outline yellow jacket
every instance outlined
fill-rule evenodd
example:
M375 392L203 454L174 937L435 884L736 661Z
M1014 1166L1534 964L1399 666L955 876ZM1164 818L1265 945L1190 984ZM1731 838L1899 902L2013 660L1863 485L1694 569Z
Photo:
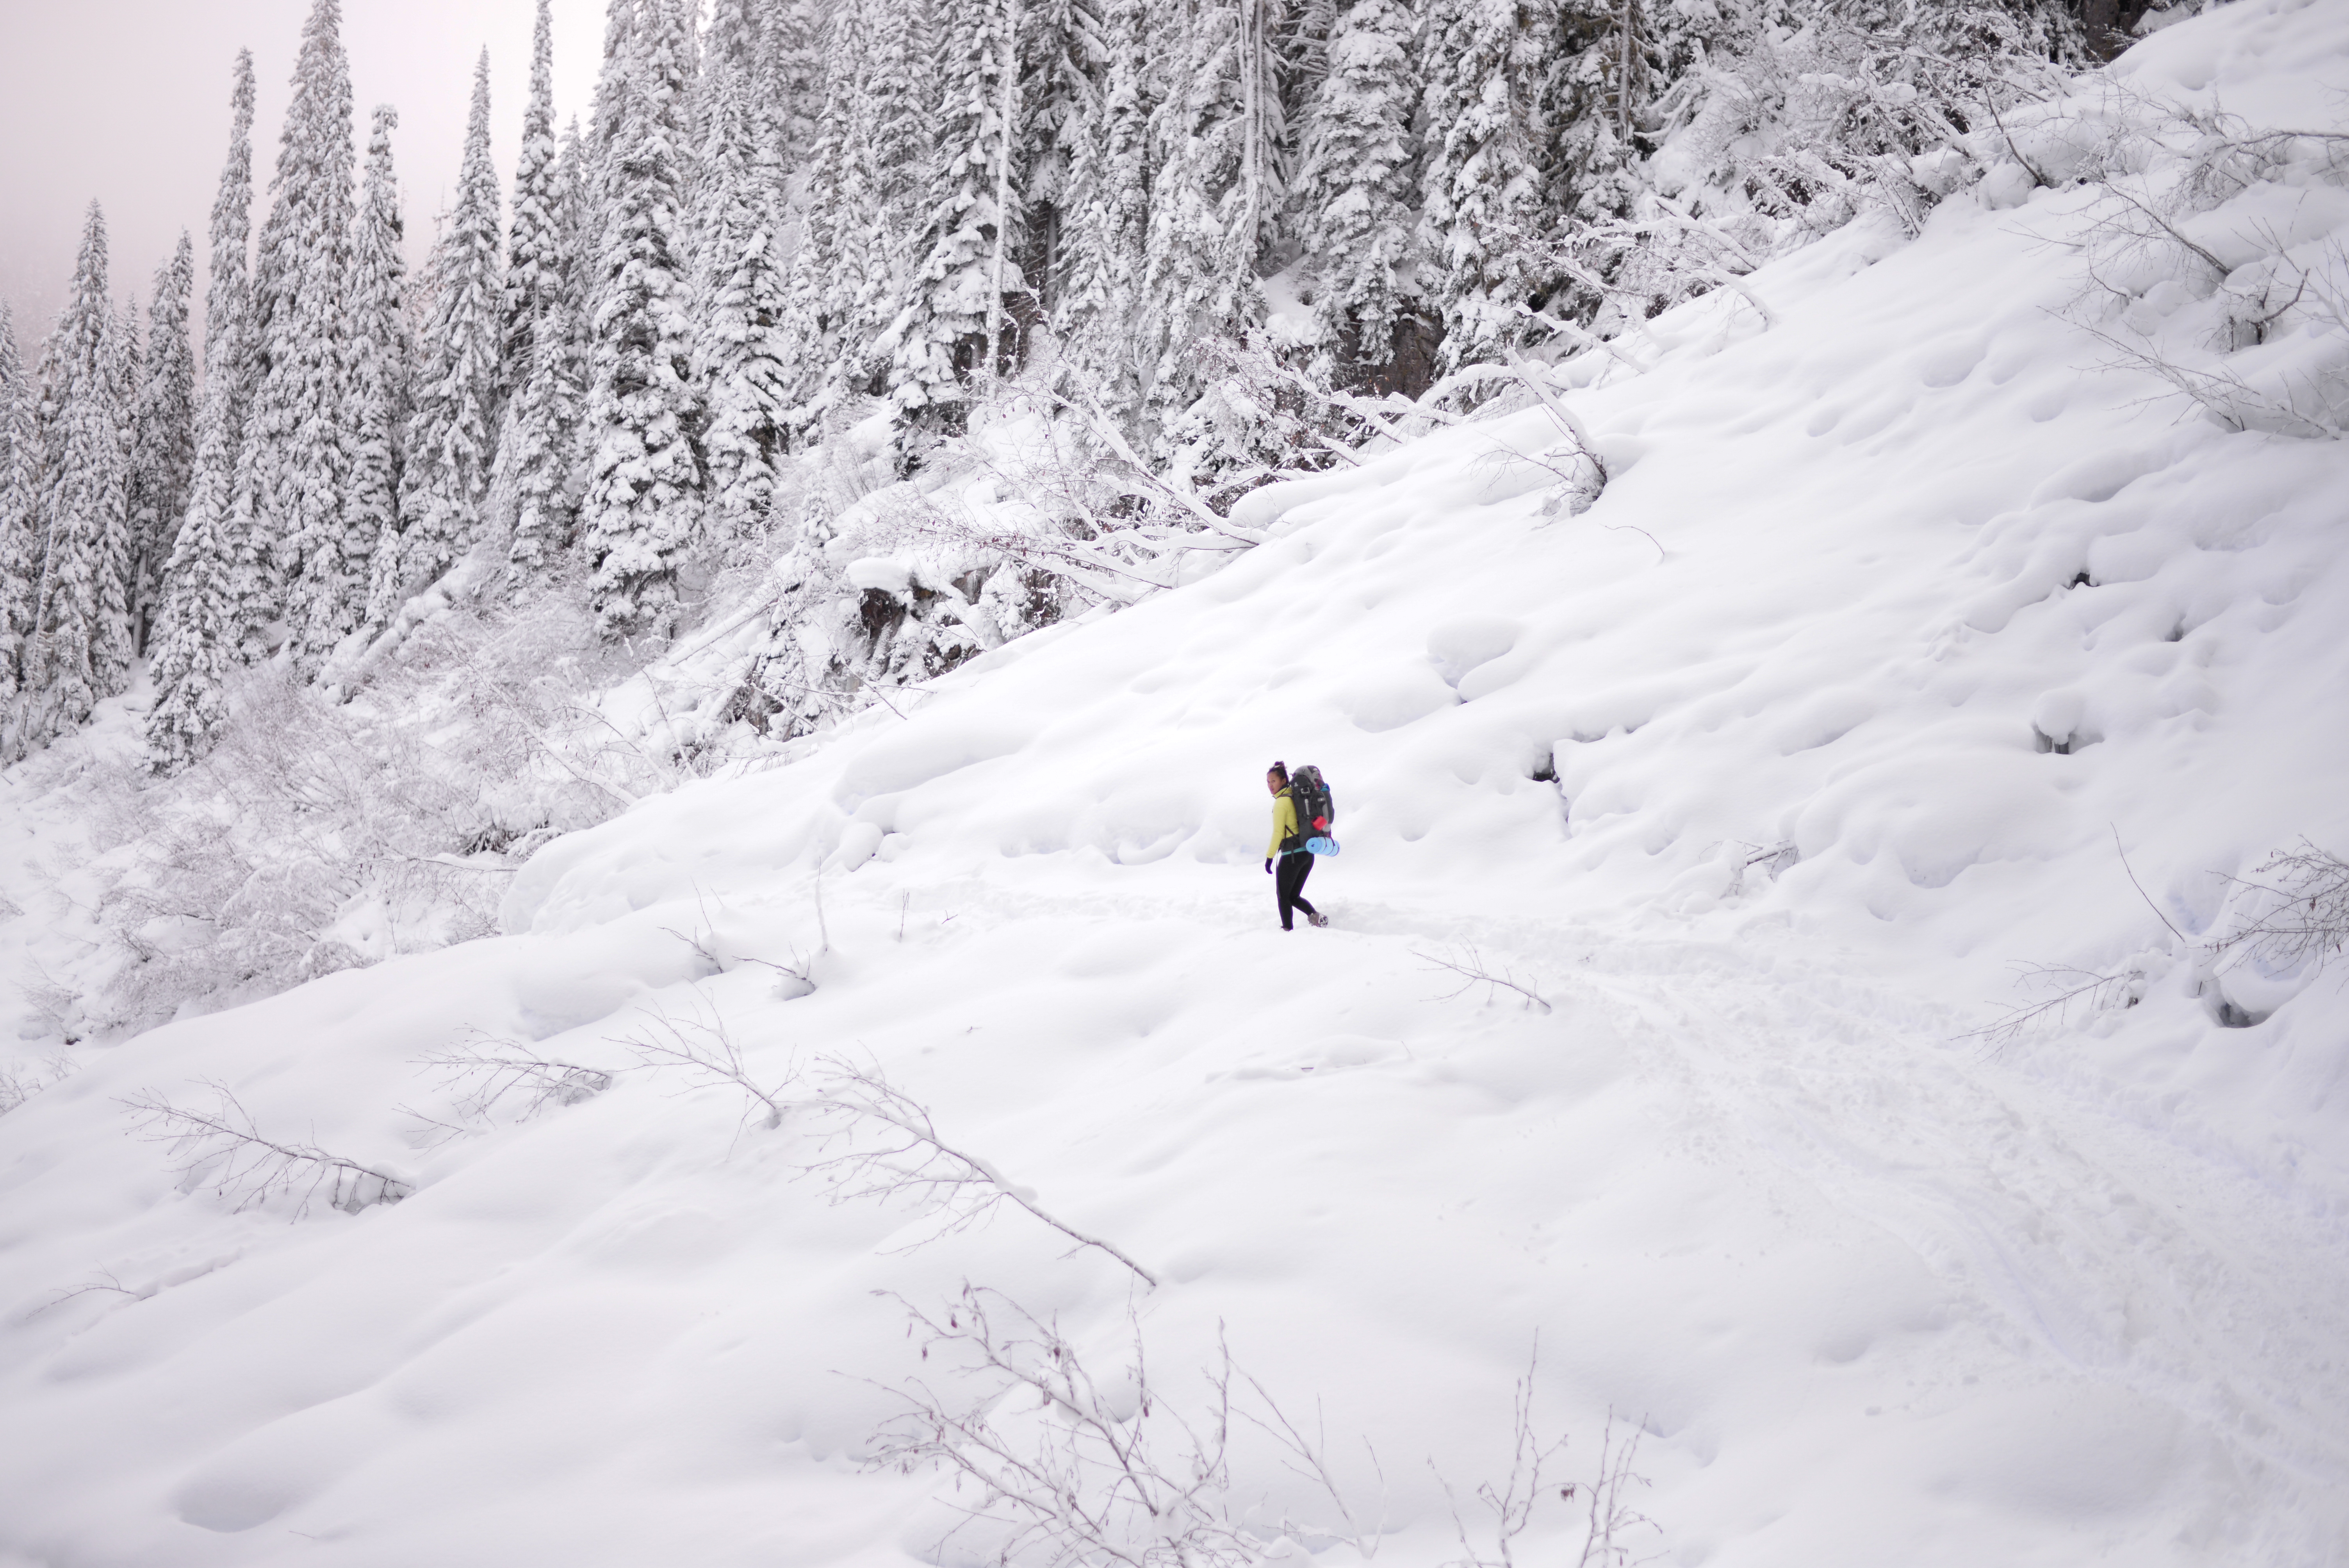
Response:
M1274 797L1272 838L1266 858L1271 858L1286 852L1300 852L1304 846L1299 830L1294 801L1288 789L1285 787Z

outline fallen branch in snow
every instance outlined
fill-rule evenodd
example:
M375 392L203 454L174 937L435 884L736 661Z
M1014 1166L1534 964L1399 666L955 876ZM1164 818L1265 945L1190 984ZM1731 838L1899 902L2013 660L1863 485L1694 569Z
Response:
M952 1234L981 1221L998 1205L1008 1201L1076 1243L1075 1250L1094 1249L1114 1260L1154 1289L1159 1279L1112 1243L1077 1229L1041 1206L1032 1190L1011 1181L983 1157L946 1142L927 1108L890 1082L877 1067L827 1055L804 1070L794 1060L771 1085L756 1078L721 1016L677 1018L657 1012L648 1015L645 1036L622 1039L646 1067L684 1070L703 1083L729 1086L748 1099L745 1119L763 1109L762 1127L777 1130L792 1111L801 1111L821 1154L802 1168L823 1181L834 1202L908 1198L947 1216L938 1235Z
M1529 1005L1537 1006L1546 1014L1552 1012L1551 1004L1529 987L1517 982L1507 970L1496 975L1486 969L1477 950L1472 947L1465 950L1465 959L1453 959L1428 953L1414 953L1432 965L1464 977L1464 984L1440 999L1454 998L1479 985L1511 990L1525 997Z
M2060 1026L2067 1018L2074 1004L2085 1001L2089 1012L2107 1010L2126 995L2126 1006L2135 1006L2134 985L2142 976L2133 974L2108 975L2068 965L2017 963L2017 985L2063 985L2061 992L2033 1004L2007 1007L2000 1017L1981 1028L1961 1032L1957 1038L1980 1038L1992 1044L2002 1044L2049 1019Z
M323 1190L334 1208L354 1213L375 1203L395 1203L412 1194L413 1187L402 1179L307 1143L285 1143L263 1136L248 1112L222 1083L200 1079L216 1097L211 1111L183 1109L152 1089L117 1101L132 1112L144 1138L171 1145L176 1170L189 1187L209 1183L220 1196L233 1197L239 1212L283 1194L295 1198L297 1218Z
M762 1085L752 1076L740 1048L719 1016L706 1020L698 1015L680 1019L656 1009L647 1014L644 1038L631 1035L617 1042L629 1047L646 1067L678 1069L705 1082L730 1086L752 1102L744 1113L745 1119L761 1107L767 1112L761 1124L771 1130L781 1126L788 1111L801 1102L787 1097L799 1074L793 1067L772 1087Z
M1205 1399L1191 1414L1153 1383L1139 1326L1130 1321L1130 1357L1119 1371L1100 1380L1056 1322L1039 1318L1001 1291L967 1285L941 1315L926 1312L890 1292L922 1335L921 1358L954 1361L953 1375L976 1386L958 1397L918 1377L885 1388L904 1408L877 1432L869 1464L908 1473L938 1469L954 1478L953 1494L940 1501L962 1517L938 1546L968 1531L978 1538L968 1545L988 1563L1113 1564L1120 1568L1243 1568L1265 1559L1268 1524L1235 1489L1231 1463L1235 1417L1268 1434L1290 1459L1289 1469L1329 1497L1337 1524L1278 1522L1282 1539L1334 1538L1373 1558L1381 1528L1360 1525L1315 1444L1298 1430L1258 1381L1236 1368L1222 1337L1203 1374ZM1236 1380L1253 1392L1268 1412L1258 1416L1236 1401Z
M613 1071L543 1057L523 1044L475 1031L468 1040L419 1059L417 1064L439 1069L462 1113L482 1121L490 1120L500 1105L516 1096L524 1102L517 1119L525 1119L551 1105L571 1106L607 1090L614 1080Z
M1077 1230L1040 1206L1032 1190L1012 1183L986 1160L946 1143L926 1108L888 1081L876 1068L827 1056L820 1059L809 1077L816 1094L807 1104L820 1117L818 1137L842 1150L813 1161L805 1168L824 1180L835 1201L912 1199L948 1217L939 1234L954 1233L977 1222L1006 1200L1077 1243L1077 1250L1094 1249L1117 1261L1153 1288L1157 1277L1109 1242ZM861 1141L877 1129L890 1130L876 1142Z

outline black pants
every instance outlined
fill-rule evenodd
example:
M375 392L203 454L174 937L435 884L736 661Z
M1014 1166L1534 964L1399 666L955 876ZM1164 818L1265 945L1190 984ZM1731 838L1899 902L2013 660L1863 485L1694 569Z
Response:
M1311 869L1315 858L1310 852L1300 851L1282 855L1277 862L1276 873L1277 896L1281 924L1284 930L1293 930L1291 909L1301 910L1310 918L1318 913L1302 896L1302 888Z

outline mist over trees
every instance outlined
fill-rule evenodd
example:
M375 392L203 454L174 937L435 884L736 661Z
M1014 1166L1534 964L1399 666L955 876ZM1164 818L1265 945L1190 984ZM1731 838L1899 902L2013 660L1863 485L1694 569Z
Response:
M590 111L557 129L547 6L541 1L512 190L501 191L488 136L493 61L478 61L463 159L426 267L408 276L388 105L357 124L336 0L316 0L305 25L273 176L255 211L251 56L232 67L230 145L212 214L201 383L188 334L195 277L187 241L153 279L143 335L109 279L104 217L92 206L65 314L30 356L0 315L0 751L11 760L81 724L146 666L153 766L177 771L218 743L238 671L266 665L323 690L351 690L432 594L496 606L567 596L613 644L660 644L692 624L715 573L764 572L768 648L741 672L735 713L785 737L1064 614L1091 592L1068 554L1117 532L1204 529L1255 484L1327 466L1404 409L1472 407L1499 386L1481 366L1638 336L1646 319L1868 209L1921 222L2002 90L2105 51L2135 11L2107 0L2006 0L1918 7L1878 0L614 0ZM1024 541L927 522L934 563L885 583L848 571L841 521L874 489L979 463L978 431L1030 419L1063 472Z

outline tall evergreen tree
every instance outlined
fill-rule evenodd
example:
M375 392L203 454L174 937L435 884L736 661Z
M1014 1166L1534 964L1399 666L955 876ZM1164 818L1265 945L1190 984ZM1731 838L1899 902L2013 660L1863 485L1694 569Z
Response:
M145 724L156 766L169 772L182 769L210 748L227 717L223 682L237 640L252 623L253 608L241 606L235 567L250 549L250 513L238 504L245 417L254 393L250 283L245 267L252 180L250 135L254 119L254 82L250 51L241 51L236 61L230 146L211 219L204 381L196 423L195 458L187 508L163 572L161 603L151 641L150 677L157 695ZM242 517L248 529L243 542L231 532Z
M33 668L35 709L25 738L36 744L86 721L98 700L109 693L114 629L106 623L123 603L123 583L106 584L113 548L126 536L127 473L117 381L120 374L119 333L107 294L107 236L103 215L94 201L88 210L69 297L52 340L50 396L53 408L44 510L46 543Z
M507 425L512 450L501 454L514 477L515 514L510 556L518 592L548 569L569 542L574 526L586 363L585 322L581 293L588 271L582 252L590 216L585 178L585 143L575 122L562 141L553 175L553 263L541 295L543 309L533 326L532 358Z
M351 297L349 403L345 420L351 458L343 532L348 563L366 573L367 597L357 619L363 626L378 627L388 621L400 588L400 535L398 505L405 426L409 412L411 346L405 293L404 229L390 138L399 120L393 106L380 105L373 109L366 176L356 239ZM341 619L339 606L333 621L311 628L307 641L323 644L335 636Z
M1107 73L1098 111L1090 118L1071 176L1071 201L1075 215L1064 294L1057 322L1070 364L1083 385L1081 395L1100 404L1119 424L1130 427L1136 414L1148 365L1137 351L1134 325L1147 276L1151 172L1149 130L1154 104L1150 88L1150 27L1146 0L1110 0L1102 32Z
M25 657L34 631L42 551L39 508L40 452L34 389L24 366L6 300L0 298L0 704L13 703L26 677Z
M274 204L260 234L254 284L258 384L239 462L245 477L239 500L239 571L242 657L251 660L265 651L261 626L283 615L296 626L313 622L319 595L348 595L352 572L343 554L341 503L347 465L340 428L347 399L349 254L356 169L348 66L339 36L340 0L315 0L302 36L273 188ZM305 642L295 652L312 668L320 651Z
M97 610L91 642L91 664L101 696L125 689L138 648L134 593L136 522L131 511L143 356L136 303L128 299L110 319L103 356L104 397L114 424L113 467L104 509L106 527L100 537L96 573Z
M1145 330L1157 360L1149 393L1150 405L1162 425L1193 401L1203 383L1194 344L1201 337L1239 339L1263 322L1266 305L1256 267L1276 225L1282 186L1280 143L1284 134L1272 0L1189 0L1180 33L1177 85L1161 107L1153 130L1159 173L1154 189Z
M1319 273L1315 302L1316 334L1324 361L1378 366L1389 357L1395 329L1408 306L1404 279L1410 267L1414 150L1411 127L1418 106L1419 83L1413 56L1417 21L1403 0L1354 0L1331 26L1321 79L1307 110L1302 169L1291 197L1301 215L1306 256Z
M823 47L824 77L817 134L807 157L799 240L787 273L784 293L785 338L797 349L786 421L795 438L805 438L834 396L854 340L852 324L874 260L872 252L874 191L870 146L863 128L862 73L868 42L862 0L843 0L833 9Z
M1549 9L1487 0L1435 0L1426 23L1423 209L1420 246L1433 274L1430 291L1444 325L1444 362L1452 367L1486 358L1524 338L1527 328L1516 306L1535 295L1541 281L1540 248L1545 228L1541 97L1557 44Z
M522 145L517 155L504 294L500 384L503 395L512 396L526 379L533 358L534 328L562 285L563 258L559 253L557 167L560 153L553 117L551 0L538 0L528 98L523 118Z
M607 634L670 634L678 618L677 569L695 533L703 466L697 447L699 411L691 380L690 276L683 227L684 179L681 114L690 57L690 0L642 0L602 195L603 228L596 253L592 377L588 418L595 446L583 514L596 614Z
M903 413L951 409L963 401L962 380L975 370L992 375L996 366L980 363L991 324L999 324L1002 292L1017 279L1006 275L1012 130L1004 111L1017 103L1015 18L1010 0L964 0L947 10L946 89L929 189L930 205L913 253L918 258L909 284L909 299L882 339L893 400Z
M698 222L702 272L694 376L707 401L708 515L718 530L740 535L763 523L773 495L783 438L782 411L788 388L779 331L784 315L783 283L774 257L775 182L766 152L775 139L770 116L760 110L765 32L756 0L722 0L704 62L705 148L700 162L703 210Z
M485 49L478 62L456 205L430 260L430 314L424 326L401 478L401 571L409 589L439 576L478 537L492 462L500 361L499 193L490 150L489 61Z
M195 371L189 324L193 270L191 243L183 231L171 260L159 267L154 279L143 379L138 400L135 446L131 470L132 569L131 598L138 647L144 652L160 600L160 573L187 507L194 458Z
M228 552L219 533L220 506L201 499L191 505L163 573L164 593L154 633L150 673L158 694L144 724L150 756L158 771L177 772L207 753L228 718L224 686L233 635ZM225 438L227 393L211 386L201 418L199 472L223 459L218 449Z

